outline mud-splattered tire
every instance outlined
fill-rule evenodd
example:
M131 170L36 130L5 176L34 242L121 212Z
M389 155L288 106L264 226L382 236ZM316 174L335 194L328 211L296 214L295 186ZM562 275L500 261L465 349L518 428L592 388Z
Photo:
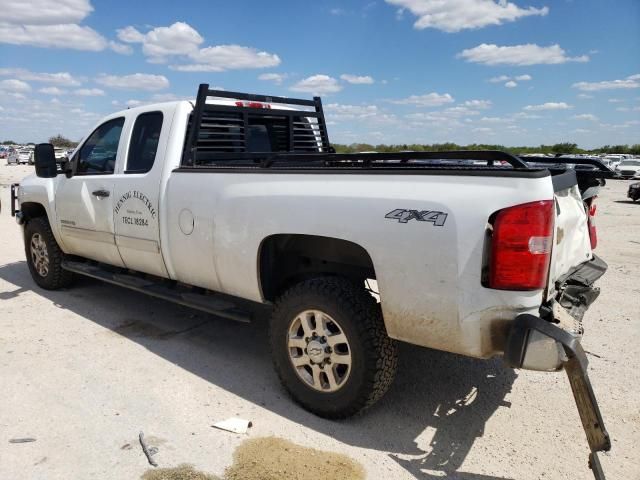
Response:
M63 269L61 264L65 256L56 241L48 221L45 217L37 217L28 221L24 229L24 241L26 258L29 270L34 281L41 287L48 290L54 290L67 287L71 284L73 277L72 273Z
M306 409L322 417L336 419L349 417L371 406L385 394L394 379L397 363L397 343L387 336L379 304L363 287L346 279L334 277L322 277L305 281L292 287L281 296L276 303L270 326L270 347L276 371L285 388L294 399ZM326 372L333 368L345 370L340 360L332 362L333 356L341 348L340 354L350 354L348 369L342 376L342 382L338 386L336 379L341 375L335 374L331 383ZM328 348L324 360L316 355L309 366L304 363L311 358L311 352L318 352L318 345ZM310 318L309 329L303 330L300 318ZM331 343L331 339L344 338L342 345ZM314 348L305 349L311 339ZM311 370L322 368L316 376ZM321 323L316 317L324 318ZM328 345L335 345L335 351Z

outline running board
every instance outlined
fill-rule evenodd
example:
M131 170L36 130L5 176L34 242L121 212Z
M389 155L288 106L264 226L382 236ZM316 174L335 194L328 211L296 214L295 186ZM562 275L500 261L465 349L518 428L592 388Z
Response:
M140 292L162 299L232 320L248 323L252 317L251 308L244 309L239 306L240 301L234 303L234 297L215 293L196 293L192 291L183 291L153 280L135 274L109 271L95 264L77 261L63 261L62 266L65 270Z

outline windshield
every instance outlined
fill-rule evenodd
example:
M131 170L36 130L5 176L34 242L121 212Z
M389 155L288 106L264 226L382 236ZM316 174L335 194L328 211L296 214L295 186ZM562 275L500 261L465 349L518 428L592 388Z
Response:
M629 166L640 166L640 160L625 160L620 163L620 167Z

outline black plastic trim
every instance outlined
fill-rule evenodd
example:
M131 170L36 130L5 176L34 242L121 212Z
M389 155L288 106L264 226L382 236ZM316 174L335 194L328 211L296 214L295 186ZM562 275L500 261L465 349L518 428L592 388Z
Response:
M578 182L576 174L574 170L568 170L566 172L552 176L552 181L554 192L557 192L571 188L579 184Z

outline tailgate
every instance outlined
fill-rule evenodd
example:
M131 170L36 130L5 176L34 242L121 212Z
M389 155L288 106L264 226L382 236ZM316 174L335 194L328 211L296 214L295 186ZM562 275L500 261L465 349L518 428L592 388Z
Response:
M593 256L589 231L588 218L588 213L579 188L575 172L571 170L552 177L554 187L555 217L554 243L552 251L547 292L547 299L554 297L556 290L556 282L562 277L583 263L590 260Z

